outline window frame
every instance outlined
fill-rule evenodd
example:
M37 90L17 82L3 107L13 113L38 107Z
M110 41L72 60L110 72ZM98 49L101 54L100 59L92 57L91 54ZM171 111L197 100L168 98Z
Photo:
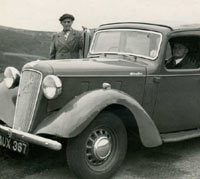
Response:
M155 57L151 57L143 55L136 54L132 53L120 52L118 52L122 54L133 55L139 57L145 58L153 61L156 60L159 55L161 49L161 45L163 40L163 35L162 33L150 30L135 29L131 29L127 28L125 29L112 29L100 30L95 33L92 41L91 44L89 52L89 54L93 55L97 55L103 53L109 53L107 52L93 52L92 50L96 36L99 33L108 31L110 32L115 31L113 32L120 31L131 31L140 32L149 33L156 34L160 36L160 41L158 45L158 49L156 54Z
M164 70L167 72L184 72L182 73L187 72L199 72L200 70L200 66L197 68L184 68L186 69L179 68L181 69L177 68L173 69L166 68L165 61L167 60L166 55L167 57L167 47L169 43L170 40L174 38L189 37L191 36L192 37L198 36L199 38L199 51L200 49L200 31L196 30L193 30L189 31L185 31L175 32L170 35L167 39L166 41L166 45L165 49L166 48L164 57L162 65L163 63L164 65Z

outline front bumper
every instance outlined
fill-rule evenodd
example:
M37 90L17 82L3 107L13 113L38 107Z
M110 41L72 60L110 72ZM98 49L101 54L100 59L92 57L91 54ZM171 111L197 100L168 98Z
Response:
M54 150L61 150L62 146L62 144L54 140L49 139L39 136L25 132L14 129L0 125L0 133L7 135L9 138L13 138L13 137L26 142L41 146Z

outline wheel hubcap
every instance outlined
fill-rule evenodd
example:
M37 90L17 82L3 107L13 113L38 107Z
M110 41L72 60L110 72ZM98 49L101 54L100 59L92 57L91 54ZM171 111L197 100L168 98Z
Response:
M111 151L111 144L108 138L106 137L101 137L97 139L94 145L94 154L96 158L100 159L104 159L108 157Z
M109 157L111 153L112 149L112 143L111 136L107 130L102 129L98 129L98 130L93 131L89 137L86 143L86 156L87 160L91 165L95 166L103 164Z

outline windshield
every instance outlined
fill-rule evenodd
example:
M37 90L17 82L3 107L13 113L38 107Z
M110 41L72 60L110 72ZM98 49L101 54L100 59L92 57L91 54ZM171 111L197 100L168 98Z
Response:
M154 59L157 58L162 38L161 34L156 32L149 31L139 30L121 29L123 30L103 30L96 33L90 49L90 54L111 53L123 53L133 55L150 59Z

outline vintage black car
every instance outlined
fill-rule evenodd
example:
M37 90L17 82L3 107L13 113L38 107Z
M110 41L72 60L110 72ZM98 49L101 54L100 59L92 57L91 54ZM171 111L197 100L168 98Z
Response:
M0 146L25 154L28 149L28 144L39 145L54 150L60 150L65 147L69 168L80 178L88 179L101 178L110 178L118 168L125 157L127 146L127 135L131 133L137 133L145 147L155 147L167 142L175 142L200 136L200 109L200 88L200 25L167 25L130 22L105 24L96 29L91 43L87 58L83 59L50 60L44 61L38 60L25 65L21 72L12 67L6 67L4 74L4 81L0 85Z

